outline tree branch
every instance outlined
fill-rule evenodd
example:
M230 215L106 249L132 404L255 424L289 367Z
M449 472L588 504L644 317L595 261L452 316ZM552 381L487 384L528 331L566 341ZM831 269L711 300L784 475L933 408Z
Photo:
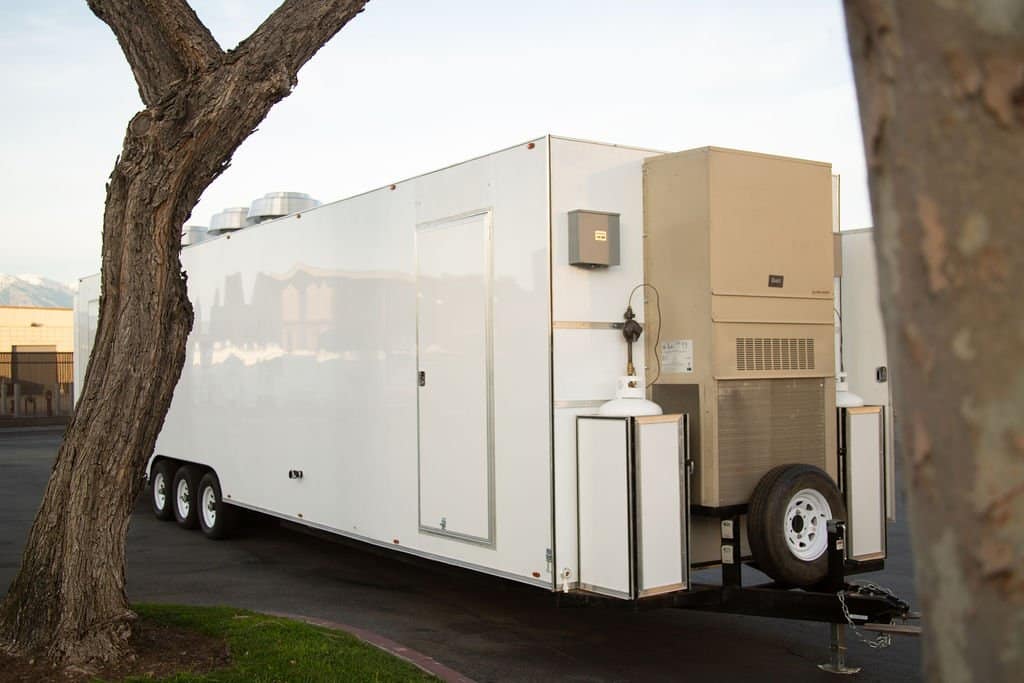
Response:
M168 93L172 84L206 68L223 57L224 53L212 35L185 0L86 0L95 15L112 29L130 65L138 85L141 98L147 106L153 106Z
M247 65L241 68L252 68L254 64L261 64L287 79L287 89L294 87L298 71L315 53L353 18L362 11L368 0L286 0L250 36L238 46L236 53L240 61ZM267 72L268 79L274 77Z

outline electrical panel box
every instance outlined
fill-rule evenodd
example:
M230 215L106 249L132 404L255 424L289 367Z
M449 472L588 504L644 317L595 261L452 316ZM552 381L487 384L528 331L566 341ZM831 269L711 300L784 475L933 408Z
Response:
M613 213L579 210L569 211L569 259L570 265L592 268L620 265L619 247L619 237L620 217L618 213Z

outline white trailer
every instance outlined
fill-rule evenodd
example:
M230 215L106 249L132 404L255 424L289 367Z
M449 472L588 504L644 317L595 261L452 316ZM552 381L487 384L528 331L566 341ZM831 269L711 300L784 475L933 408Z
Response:
M690 568L724 565L726 582L738 584L740 564L751 561L791 585L809 585L880 566L884 553L866 564L842 559L842 530L826 524L864 506L843 489L837 445L832 330L831 170L827 164L711 148L676 154L548 136L386 187L216 237L181 251L195 318L182 374L150 465L157 514L220 537L233 507L248 508L350 538L587 599L663 601L708 609L707 593L690 584ZM81 282L76 321L82 340L94 326L98 278ZM840 622L841 608L831 588L815 605L784 614ZM887 598L851 594L859 613L884 621L900 615ZM751 613L760 599L741 590L713 608ZM634 353L626 309L646 328Z

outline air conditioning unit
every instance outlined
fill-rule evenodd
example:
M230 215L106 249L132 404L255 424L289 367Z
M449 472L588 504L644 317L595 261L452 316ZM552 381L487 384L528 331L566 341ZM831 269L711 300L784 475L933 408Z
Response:
M668 413L690 414L694 465L693 504L711 514L746 504L761 477L778 464L799 463L815 465L837 478L835 459L836 438L834 384L832 188L830 164L709 147L646 159L644 173L646 278L660 291L661 335L646 334L649 369L657 352L662 370L651 396ZM649 333L659 314L651 297L646 312Z

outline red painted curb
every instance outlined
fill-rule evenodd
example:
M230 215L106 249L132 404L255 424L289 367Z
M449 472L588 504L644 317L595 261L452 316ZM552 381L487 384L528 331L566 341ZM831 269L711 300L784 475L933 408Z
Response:
M376 633L348 625L316 618L279 612L263 612L268 615L286 618L334 630L346 632L365 642L393 655L415 666L425 672L439 678L447 683L475 683L473 680L446 666L428 656L400 644Z

